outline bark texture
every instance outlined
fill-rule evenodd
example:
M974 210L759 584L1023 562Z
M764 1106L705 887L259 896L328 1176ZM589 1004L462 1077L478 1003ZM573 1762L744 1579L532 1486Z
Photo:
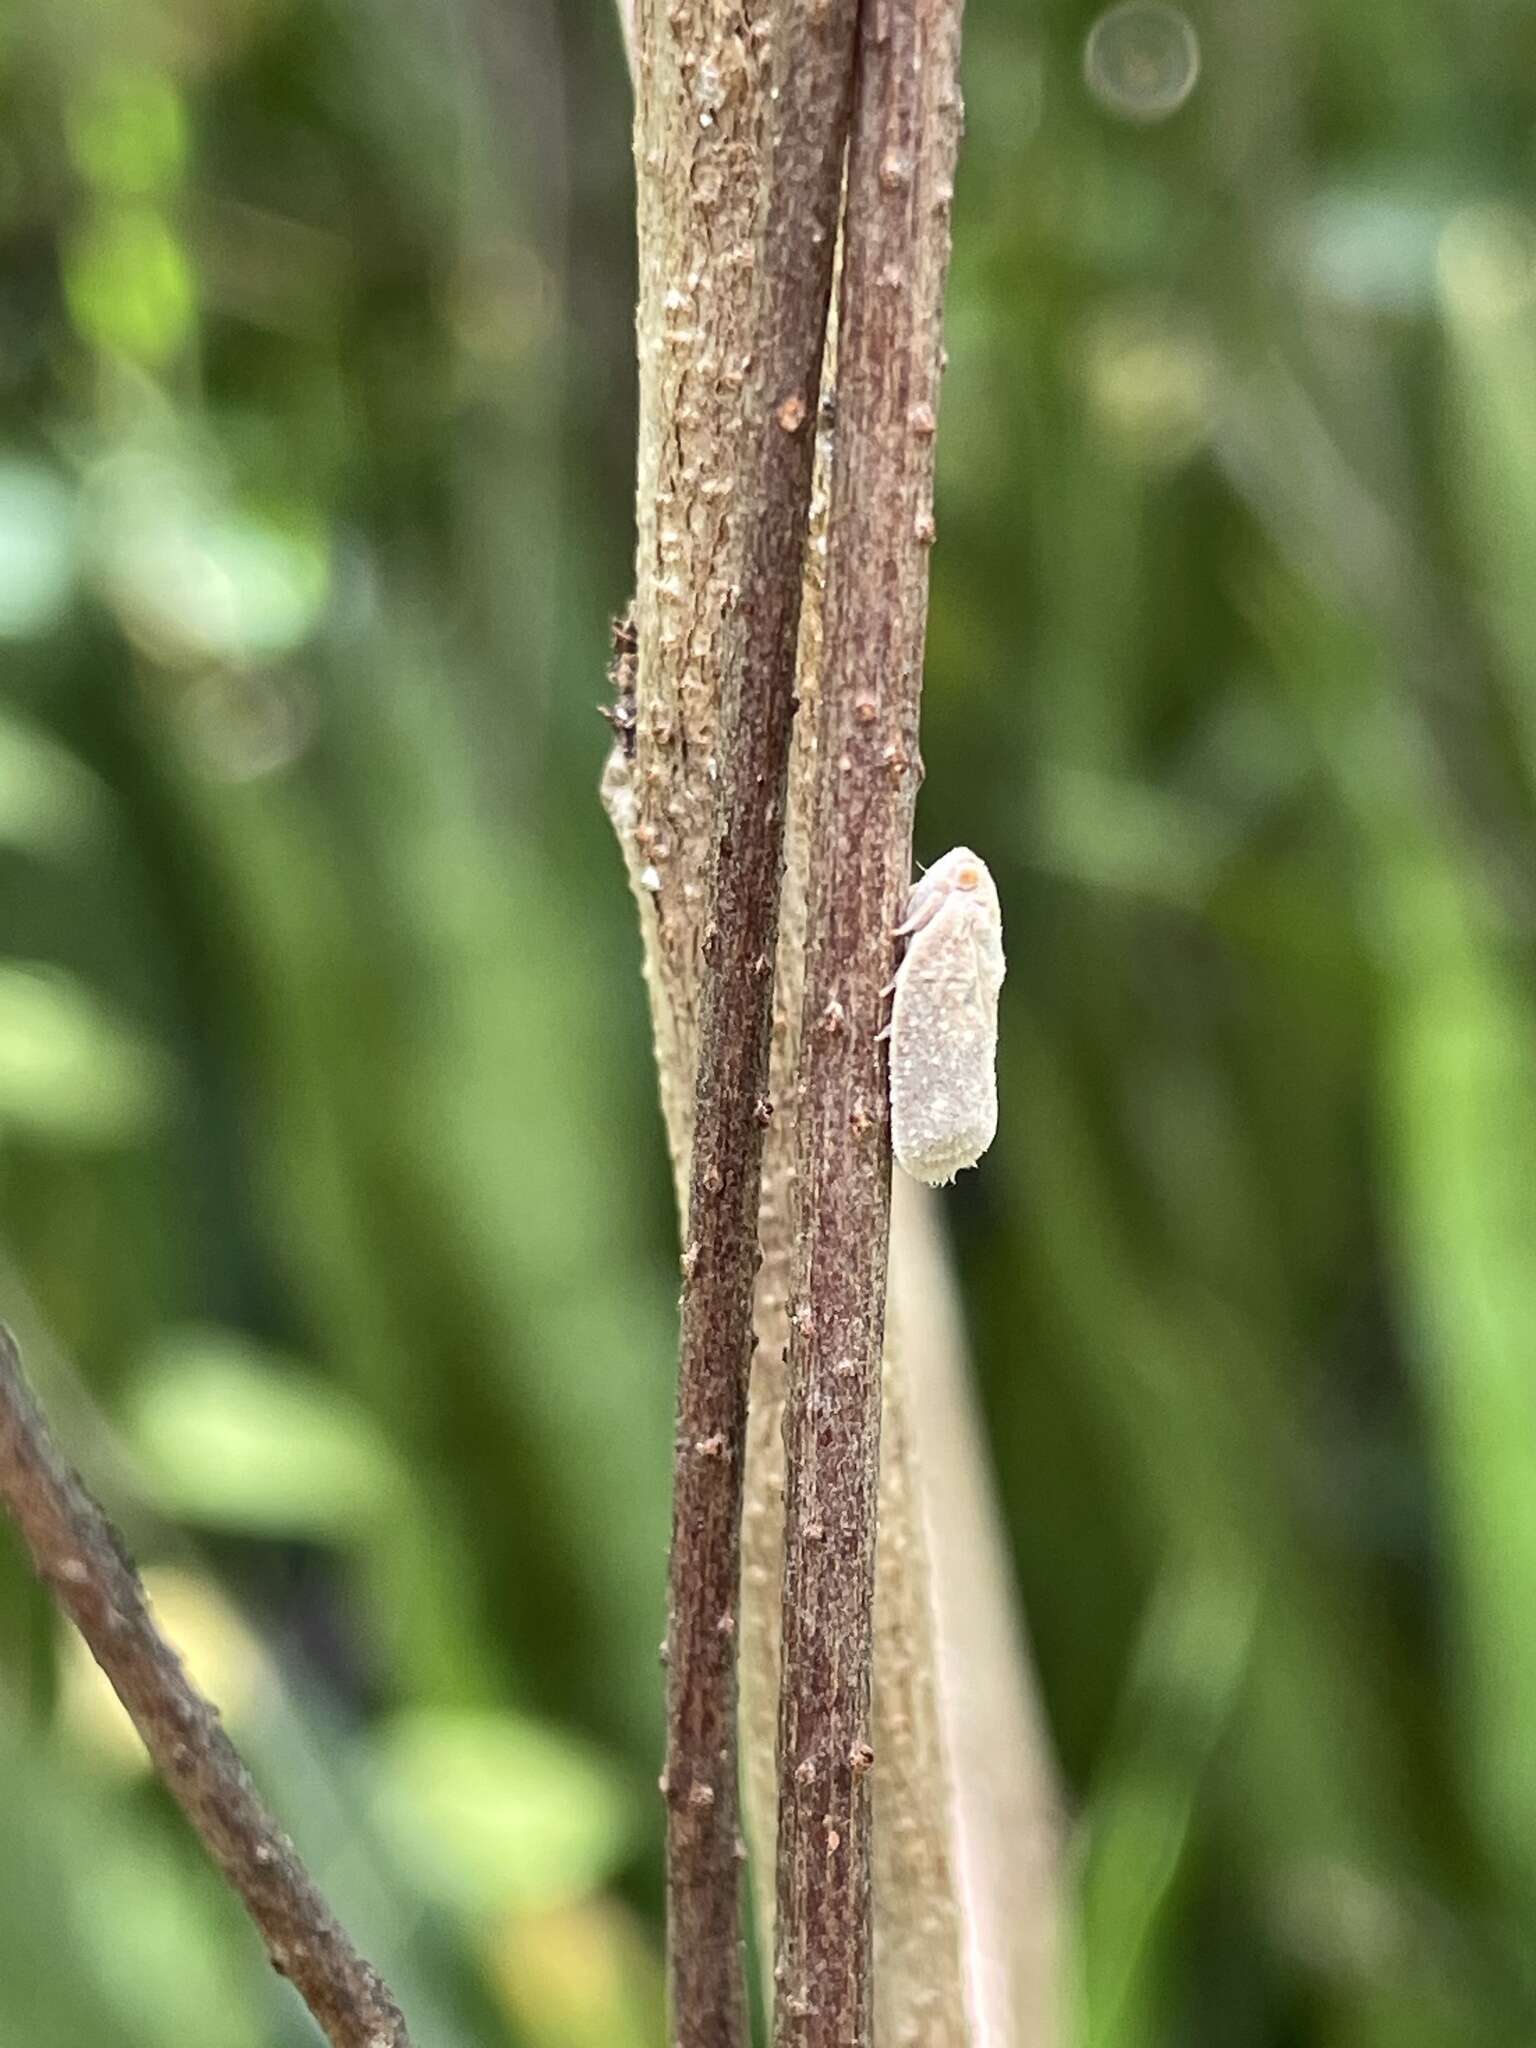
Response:
M333 2048L411 2048L405 2021L380 1975L353 1947L285 1834L258 1795L213 1706L191 1682L151 1615L144 1587L115 1529L58 1449L25 1379L13 1338L0 1327L0 1495L42 1580L75 1624L127 1710L160 1776L259 1929L274 1969L291 1980Z
M773 1118L769 1074L774 969L799 620L816 417L852 76L855 0L827 0L815 7L785 9L762 38L773 111L759 253L755 260L738 475L755 513L741 535L723 633L718 745L709 775L718 787L698 1004L698 1056L688 1188L669 1602L667 1799L668 1965L674 2039L684 2048L727 2048L746 2039L738 1815L736 1646L740 1515L764 1130Z
M873 2029L872 1668L883 1351L891 1170L882 994L895 965L895 931L909 883L927 594L942 311L960 112L957 72L960 17L953 0L865 0L860 19L855 110L849 152L840 295L837 425L831 472L821 703L812 830L799 1122L797 1243L790 1327L775 1954L775 2039L781 2048L865 2048Z
M703 934L714 817L720 699L727 620L739 595L740 455L760 214L767 173L768 83L764 36L731 0L645 0L634 13L635 145L639 242L637 532L632 655L620 655L620 709L633 720L609 758L602 787L639 907L667 1133L684 1214L697 1058Z

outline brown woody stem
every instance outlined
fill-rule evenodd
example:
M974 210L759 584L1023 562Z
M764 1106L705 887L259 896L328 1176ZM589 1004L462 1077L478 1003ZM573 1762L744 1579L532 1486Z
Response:
M838 419L831 485L821 711L810 863L812 886L803 1023L796 1266L791 1318L779 1779L775 2036L778 2048L867 2048L872 2024L871 1911L870 1693L883 1334L890 1205L890 1155L881 994L894 966L894 930L909 878L927 592L942 298L949 253L949 212L960 121L957 0L863 0L848 168L839 317Z
M384 1980L352 1945L285 1834L260 1798L214 1707L192 1683L153 1619L142 1582L112 1524L59 1450L25 1378L13 1336L0 1326L0 1499L22 1537L35 1570L79 1631L130 1715L155 1768L257 1926L274 1969L291 1980L333 2048L411 2048L405 2022Z
M746 2041L736 1721L736 1645L742 1485L764 1130L773 1110L768 1095L773 986L797 642L821 364L830 295L838 196L851 95L855 0L788 6L775 18L763 114L770 130L766 204L758 247L737 491L751 515L741 528L737 601L724 632L713 853L704 935L698 1066L685 1240L668 1634L667 1858L669 1987L677 2048L742 2048Z

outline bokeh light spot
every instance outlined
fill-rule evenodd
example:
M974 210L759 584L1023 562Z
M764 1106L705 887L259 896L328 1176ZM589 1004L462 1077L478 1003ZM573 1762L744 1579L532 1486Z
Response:
M1101 15L1088 34L1084 56L1084 78L1091 93L1108 111L1131 121L1150 123L1168 118L1185 103L1197 82L1200 66L1199 43L1192 23L1180 9L1154 0L1129 0Z
M1536 303L1536 226L1512 205L1487 203L1461 209L1445 224L1437 252L1438 279L1444 303L1452 314L1473 325L1496 326L1529 312Z
M63 615L74 589L76 564L75 496L61 478L37 463L0 458L0 639L29 637L46 631Z

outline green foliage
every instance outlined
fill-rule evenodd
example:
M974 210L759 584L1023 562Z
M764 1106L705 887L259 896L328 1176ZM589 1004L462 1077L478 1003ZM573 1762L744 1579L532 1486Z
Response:
M79 1455L110 1495L265 1784L430 2043L630 2048L658 2042L659 1674L676 1253L631 910L596 798L606 617L628 594L633 443L630 119L606 0L476 10L244 0L16 0L0 37L0 1287ZM1191 8L1199 76L1152 78L1167 118L1136 119L1137 68L1083 67L1094 7L970 0L918 853L974 843L999 877L1011 938L997 1151L947 1202L1045 1699L1077 1823L1071 2005L1092 2048L1424 2048L1525 2042L1536 2023L1536 1285L1536 217L1529 200L1536 35L1508 0ZM311 2037L0 1541L0 2041L36 2048L297 2047Z
M170 1330L155 1354L136 1371L130 1388L127 1420L157 1506L200 1526L283 1540L297 1538L336 1544L362 1539L409 1494L409 1473L395 1458L368 1410L327 1380L298 1372L244 1339L219 1330Z
M420 1709L398 1717L379 1732L373 1766L381 1807L437 1896L468 1914L551 1907L582 1899L611 1877L633 1835L634 1804L630 1788L601 1760L537 1724L506 1714L470 1714Z

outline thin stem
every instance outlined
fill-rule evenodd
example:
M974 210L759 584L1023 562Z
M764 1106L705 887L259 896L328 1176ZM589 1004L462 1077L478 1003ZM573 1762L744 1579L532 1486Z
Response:
M791 1327L779 1773L775 2040L779 2048L867 2048L872 2026L870 1694L883 1335L890 1205L890 1157L881 993L894 967L894 929L911 871L912 814L919 774L918 719L926 612L942 298L949 254L949 210L960 121L957 0L865 0L860 21L855 105L849 153L839 320L838 420L832 479L820 737L817 758L798 1156L799 1224Z
M293 1847L260 1798L214 1707L191 1682L151 1615L145 1590L117 1532L58 1448L24 1376L12 1334L0 1326L0 1499L22 1537L35 1570L79 1631L130 1715L161 1778L256 1924L274 1969L291 1980L333 2048L411 2048L405 2021L382 1978L351 1944Z
M742 1485L764 1130L773 1113L768 1093L773 987L795 668L821 361L828 313L839 187L851 96L856 0L822 0L782 10L769 57L773 88L761 102L769 133L768 190L756 270L738 478L739 596L727 625L722 671L713 855L704 934L699 1053L685 1246L669 1598L667 1799L668 1963L674 2037L680 2048L741 2048L746 2041L736 1720L736 1644Z

